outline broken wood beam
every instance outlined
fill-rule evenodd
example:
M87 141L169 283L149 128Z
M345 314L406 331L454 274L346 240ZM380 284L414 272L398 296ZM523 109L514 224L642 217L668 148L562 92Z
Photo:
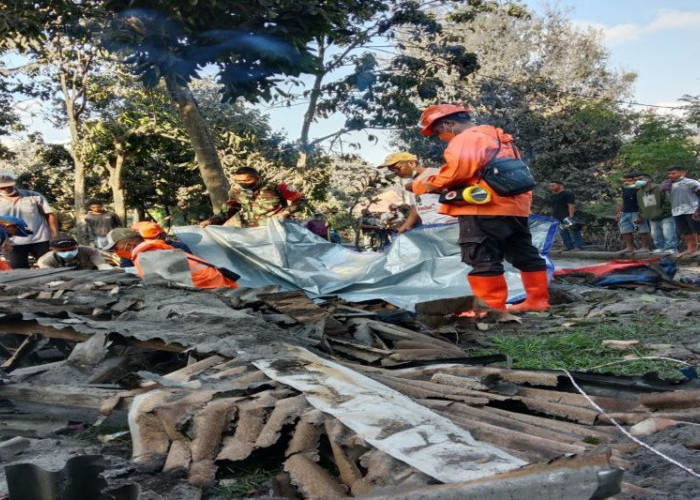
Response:
M82 342L89 339L91 335L79 332L69 327L59 329L52 327L41 325L33 321L26 321L6 322L0 323L0 334L6 333L24 335L28 336L36 334L42 335L46 337L67 340L77 342ZM148 340L144 341L124 336L120 334L119 335L127 345L148 349L179 353L184 351L186 347L181 346L174 344L167 344L160 340Z
M461 427L471 432L475 438L508 450L516 450L530 462L552 459L568 453L580 454L586 451L587 447L583 445L576 445L563 442L504 428L500 426L478 421L472 418L447 411L438 412L447 416Z
M381 336L384 336L392 341L409 340L427 343L433 345L437 348L449 350L459 354L460 356L464 356L464 351L455 345L445 341L417 332L391 324L385 323L380 321L361 318L357 318L350 321L354 324L366 324Z
M330 312L321 307L308 298L304 292L300 291L259 294L258 298L264 303L278 311L292 317L300 323L305 324L315 323L324 320L323 333L330 336L341 335L346 333L347 329L344 324L332 317Z
M16 364L24 358L32 349L37 342L39 335L33 334L26 337L18 348L14 352L11 357L6 360L0 365L0 369L8 371L12 370Z
M164 378L175 381L186 382L192 377L201 373L214 366L224 362L228 359L218 355L214 355L191 364L180 369L167 374Z
M648 408L657 409L677 409L694 408L700 406L700 390L682 390L677 391L658 393L644 394L639 397L639 402Z
M98 389L86 386L54 385L47 385L39 386L22 383L0 385L0 398L5 398L10 400L23 401L51 405L99 410L104 400L123 391L119 390ZM116 409L128 409L130 400L122 400Z
M461 403L453 403L447 406L439 405L433 405L431 401L424 400L420 403L430 407L431 406L446 414L455 415L522 433L543 438L548 440L580 446L585 446L582 436L571 434L562 430L553 430L538 426L492 412L492 408L477 408Z

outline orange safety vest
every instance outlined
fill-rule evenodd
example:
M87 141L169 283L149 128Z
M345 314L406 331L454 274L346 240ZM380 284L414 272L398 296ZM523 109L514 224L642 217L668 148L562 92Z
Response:
M470 127L454 137L449 143L444 153L445 163L436 175L430 176L423 182L413 182L412 192L417 195L471 185L477 185L491 191L492 199L490 203L480 205L470 204L460 205L442 204L438 213L454 216L465 215L504 216L514 216L527 217L530 213L533 193L529 192L514 196L500 196L491 190L485 180L479 180L484 166L488 163L498 148L498 139L502 143L497 158L515 158L517 154L513 144L513 137L501 129L488 125Z
M226 288L237 288L240 286L236 282L223 276L219 270L205 260L185 252L188 262L192 281L195 287L203 289ZM139 276L143 277L143 272L139 264L138 255L144 252L163 250L172 250L176 248L160 240L146 240L133 249L131 257Z

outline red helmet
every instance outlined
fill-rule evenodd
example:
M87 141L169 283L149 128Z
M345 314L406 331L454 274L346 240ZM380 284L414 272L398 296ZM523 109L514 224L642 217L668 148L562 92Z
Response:
M422 114L419 121L419 125L422 127L421 134L427 136L433 135L432 126L435 121L450 115L458 113L470 113L470 111L467 107L451 104L436 104L428 107Z

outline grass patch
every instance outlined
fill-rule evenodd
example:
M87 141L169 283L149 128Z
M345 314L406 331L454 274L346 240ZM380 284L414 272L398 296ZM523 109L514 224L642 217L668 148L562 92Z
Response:
M469 353L473 355L506 354L514 359L513 367L523 369L547 369L590 370L603 364L621 362L625 355L631 354L639 357L654 356L653 352L642 347L623 350L610 349L602 345L603 340L638 340L642 342L674 344L685 337L684 331L674 324L654 317L643 319L630 319L626 321L616 321L609 318L598 323L574 326L555 334L517 335L498 335L490 338L492 348ZM622 375L642 375L649 372L657 372L661 377L669 379L680 379L684 376L678 371L683 365L668 361L646 360L634 360L602 367L593 371L614 373Z
M212 489L212 494L229 499L237 499L252 496L262 487L265 482L283 471L279 464L275 467L267 467L256 464L249 464L247 465L232 465L225 468L222 472L221 476L232 480L229 484L222 486L220 485Z

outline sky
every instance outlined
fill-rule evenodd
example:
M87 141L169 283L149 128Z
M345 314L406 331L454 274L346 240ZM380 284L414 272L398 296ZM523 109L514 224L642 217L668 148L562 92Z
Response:
M610 52L610 63L612 67L637 73L637 79L631 100L639 103L663 106L679 106L678 99L685 94L700 96L700 0L558 0L557 5L569 12L569 17L578 26L591 26L604 32L604 43ZM291 140L299 136L304 105L292 108L262 109L270 114L272 128L286 131ZM389 138L386 134L378 134L381 140L376 144L367 142L363 133L347 139L346 143L356 140L363 144L359 151L346 147L345 152L357 152L371 164L379 164L390 151ZM31 118L27 115L26 120L32 129L41 131L48 142L65 142L69 136L67 131L44 126L40 118ZM341 119L336 119L314 125L310 137L323 136L343 125ZM540 13L546 4L540 0L525 0L526 5ZM27 103L28 107L37 108L37 103Z

